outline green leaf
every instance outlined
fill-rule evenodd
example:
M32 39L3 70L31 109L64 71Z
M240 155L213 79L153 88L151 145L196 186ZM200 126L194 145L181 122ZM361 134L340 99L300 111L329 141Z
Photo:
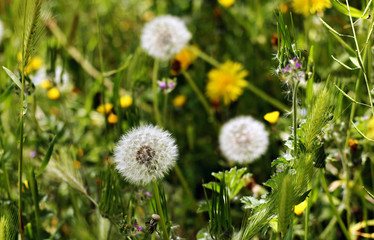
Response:
M10 94L12 90L15 85L15 84L12 83L0 96L0 103L4 102Z
M372 199L374 200L374 196L370 191L369 193L369 189L368 191L363 185L363 188Z
M369 138L361 132L358 128L353 122L352 120L351 123L358 133L367 140L370 141L374 142L374 140Z
M357 67L357 66L355 63L356 67L352 68L353 67L350 67L339 60L332 55L331 56L333 59L334 60L341 65L347 69L352 71L358 69L360 69L360 67ZM351 61L353 62L352 59ZM356 59L357 61L357 58Z
M49 162L53 151L54 145L55 144L57 135L55 135L50 144L47 151L46 155L45 155L41 166L37 174L37 177L40 176L40 175L44 170L47 166Z
M306 191L303 195L298 198L295 205L297 205L304 201L308 195L312 190L311 188L310 190Z
M336 0L332 0L331 2L334 7L335 8L340 12L347 16L349 16L349 12L347 7L346 5L341 3L340 1ZM368 16L368 12L365 12L365 13L360 10L350 6L349 8L351 16L357 18L365 18Z
M4 66L3 67L3 68L8 75L19 88L22 89L22 85L21 82L20 82L18 77L10 70Z

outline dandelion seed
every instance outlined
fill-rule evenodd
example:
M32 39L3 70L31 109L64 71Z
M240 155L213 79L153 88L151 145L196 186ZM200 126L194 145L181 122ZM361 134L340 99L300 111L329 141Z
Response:
M268 137L268 133L265 129L265 125L249 116L240 116L232 119L223 125L219 138L219 142L220 148L223 154L228 160L236 162L242 164L251 163L265 153L268 147L269 142Z
M164 15L155 18L150 22L146 24L142 32L141 39L141 45L144 50L151 56L157 59L163 60L167 60L171 59L174 55L180 52L186 45L191 38L191 34L188 30L183 21L176 17L168 15Z
M222 99L226 105L232 102L237 100L239 96L243 93L243 88L247 86L248 84L244 78L248 75L248 71L244 70L242 64L230 61L226 61L219 69L212 69L208 74L209 79L207 84L206 89L207 94L210 99Z
M174 140L169 132L163 130L156 126L146 125L131 129L127 134L123 135L115 148L114 157L117 169L124 177L129 182L136 185L145 185L154 180L162 179L167 172L175 165L178 154L178 150Z

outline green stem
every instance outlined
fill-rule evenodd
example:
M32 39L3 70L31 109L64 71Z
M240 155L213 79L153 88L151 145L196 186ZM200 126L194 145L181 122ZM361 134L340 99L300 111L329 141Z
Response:
M297 142L297 93L299 82L300 81L294 80L296 81L293 92L293 128L294 146L294 156L297 160L298 153L297 146L298 145Z
M198 87L191 77L187 72L183 70L182 73L186 80L198 97L198 98L205 109L210 118L210 120L214 125L216 128L218 125L216 121L212 110L209 105L209 104L203 94Z
M161 117L160 114L158 106L158 93L157 80L159 65L159 61L156 59L155 58L154 64L152 76L152 84L153 100L153 104L154 112L157 124L162 127Z
M198 205L189 186L188 183L184 177L182 172L178 165L176 165L175 168L176 173L179 179L186 194L187 194L191 201L194 209L196 210L198 206Z
M190 50L200 57L200 58L214 66L214 67L219 68L221 67L221 63L220 63L216 60L200 50L196 48L191 48L193 47L189 48Z
M163 116L162 123L167 126L167 115L168 99L168 95L170 94L166 93L164 95L164 101L163 112ZM167 86L167 81L166 84Z
M41 237L40 236L41 225L40 220L40 219L39 198L37 182L36 181L34 170L33 166L30 170L30 185L33 201L35 210L34 208L34 210L36 227L37 231L37 238Z
M277 108L285 112L289 111L289 108L278 100L270 96L266 93L251 83L252 82L247 81L248 84L247 87L251 92L258 96L263 100L267 102Z
M334 204L333 201L332 197L328 189L326 181L324 174L324 173L321 169L321 179L322 185L327 196L332 210L334 214L338 221L339 225L341 228L347 240L350 240L351 238L349 233L341 218L339 213Z
M163 233L163 236L165 240L168 240L169 238L168 232L166 227L165 220L163 213L163 210L161 205L160 196L158 185L159 184L155 181L152 181L154 192L156 204L157 212L161 219L160 220Z

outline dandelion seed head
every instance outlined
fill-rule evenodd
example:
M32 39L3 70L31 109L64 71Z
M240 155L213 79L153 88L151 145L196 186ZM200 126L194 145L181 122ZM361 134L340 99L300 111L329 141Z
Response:
M223 125L219 138L219 142L220 148L223 154L228 160L236 162L242 164L250 163L259 158L267 150L269 142L268 137L268 133L265 129L265 125L260 122L249 116L240 116L232 119Z
M171 59L174 55L179 53L186 45L191 38L191 34L188 30L183 21L176 17L168 15L165 15L154 18L153 20L146 24L142 32L141 39L141 45L144 50L151 56L157 59L163 60L167 60Z
M147 125L134 128L124 135L121 138L115 147L114 158L117 170L123 175L126 180L135 185L144 185L154 180L160 179L175 165L178 154L178 150L174 139L172 138L170 133L156 126L150 125Z

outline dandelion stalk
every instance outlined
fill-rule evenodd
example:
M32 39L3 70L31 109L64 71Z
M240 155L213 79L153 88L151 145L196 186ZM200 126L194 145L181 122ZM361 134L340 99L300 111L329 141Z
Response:
M350 240L351 238L349 233L341 218L339 213L337 209L334 204L332 197L328 189L326 181L324 174L324 173L321 169L321 180L323 188L328 198L330 205L335 216L338 221L338 223L342 230L346 238L346 239Z
M184 189L184 190L190 199L192 203L194 209L197 209L198 205L189 186L188 183L184 177L182 172L178 165L176 165L175 168L176 173L178 177L181 182L182 186Z
M197 86L191 77L187 72L183 70L182 73L188 83L196 94L197 94L198 98L208 114L210 118L210 120L214 125L216 127L218 126L216 121L212 110L209 105L209 104L203 94Z
M163 233L164 239L167 240L169 239L168 231L167 230L164 216L163 211L161 204L160 198L160 194L158 186L158 184L156 181L152 181L154 192L156 204L157 211L160 216L161 219L160 220Z
M298 155L297 146L298 145L297 142L297 92L299 83L300 82L296 80L294 88L293 97L293 128L294 146L294 156L297 160Z
M158 98L157 89L158 91L157 84L157 79L159 66L159 62L158 59L154 59L154 64L152 76L152 83L153 101L153 105L156 122L159 126L162 126L161 118L158 106Z

